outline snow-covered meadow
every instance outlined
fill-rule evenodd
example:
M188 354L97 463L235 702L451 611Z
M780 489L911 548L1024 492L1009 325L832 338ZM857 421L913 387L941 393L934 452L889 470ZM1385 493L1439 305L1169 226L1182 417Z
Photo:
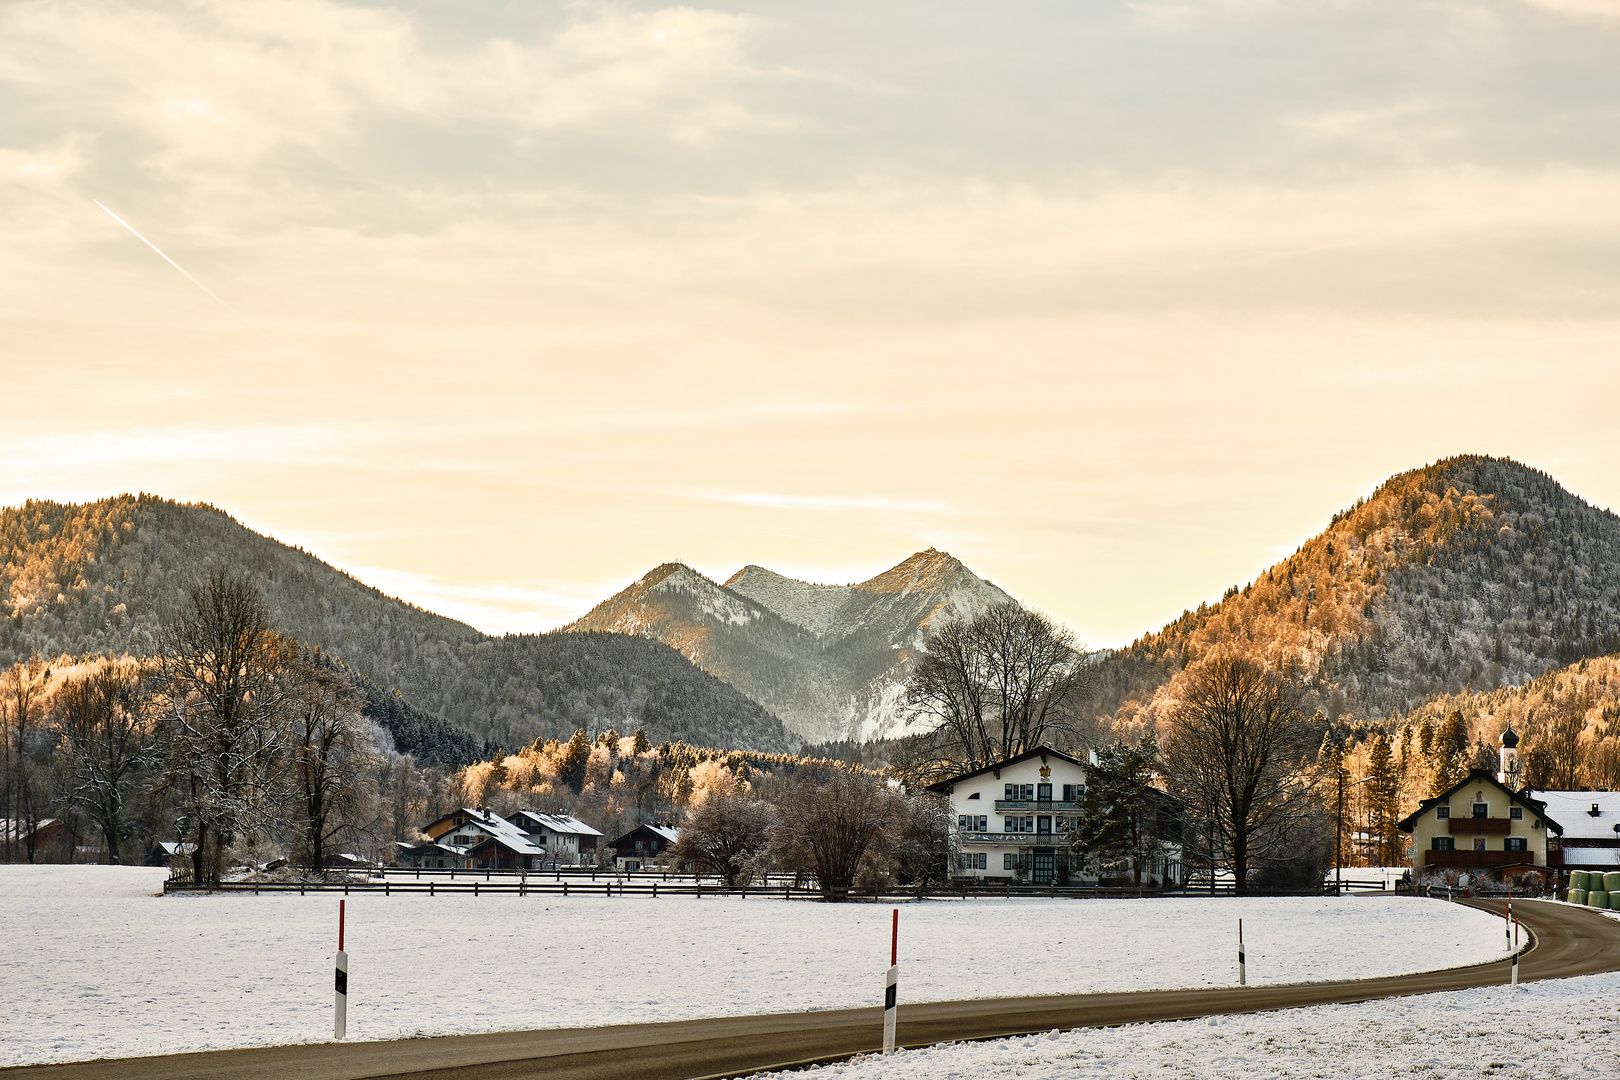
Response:
M879 1002L889 943L890 907L726 898L441 896L356 894L348 899L349 1036L361 1039L616 1023L857 1006ZM337 895L159 895L164 870L89 866L2 866L0 893L8 947L0 953L0 1065L322 1040L330 1035ZM1275 983L1366 977L1488 961L1506 954L1500 920L1459 905L1393 896L1339 898L929 901L901 906L902 1001L1221 985L1235 982L1236 924L1243 917L1250 983Z
M1620 1076L1620 973L1498 987L1210 1019L1079 1030L1017 1038L904 1050L886 1058L874 1055L811 1070L818 1080L1129 1080L1183 1076L1211 1080L1364 1080L1371 1077L1410 1077L1419 1080L1490 1077L1542 1080L1587 1080Z

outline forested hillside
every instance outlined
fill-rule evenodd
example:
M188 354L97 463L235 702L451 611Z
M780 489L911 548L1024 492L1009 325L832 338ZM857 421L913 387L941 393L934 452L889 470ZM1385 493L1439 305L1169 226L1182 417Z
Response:
M435 726L433 717L464 728L480 743L518 748L538 738L568 738L576 728L643 727L654 740L693 742L767 751L787 751L795 744L775 716L723 682L697 669L675 650L646 638L604 634L484 635L471 627L393 599L307 554L247 529L216 508L127 495L81 506L37 501L0 512L0 665L33 655L116 653L150 656L187 588L210 567L221 562L248 573L264 592L282 632L319 646L363 678L375 712L397 721L396 744L409 750L414 739L462 747L453 727Z
M1256 580L1113 653L1099 663L1100 691L1089 707L1133 727L1151 721L1174 694L1174 678L1190 664L1220 648L1232 648L1302 677L1310 689L1308 705L1337 718L1380 719L1413 708L1433 696L1522 684L1562 664L1620 649L1620 519L1568 493L1546 474L1508 460L1474 456L1453 458L1396 476L1334 520L1326 530Z

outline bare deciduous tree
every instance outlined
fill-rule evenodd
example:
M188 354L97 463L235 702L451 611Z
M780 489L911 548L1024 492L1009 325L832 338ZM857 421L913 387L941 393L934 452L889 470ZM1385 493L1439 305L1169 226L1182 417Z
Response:
M127 823L126 809L137 781L152 763L155 747L146 675L134 659L107 659L101 661L88 673L66 682L55 699L55 725L60 747L64 752L65 800L82 808L104 835L109 864L121 862L121 843Z
M1009 602L991 608L969 620L948 623L925 638L924 651L907 683L906 700L914 715L933 724L911 778L925 781L966 771L1031 750L1051 740L1064 729L1062 704L1087 684L1090 672L1069 631L1042 615Z
M883 779L875 775L834 769L817 776L805 776L786 791L779 805L780 821L772 831L770 850L775 865L807 877L815 877L825 901L845 901L867 857L887 853L902 815L904 796L890 789Z
M276 677L288 647L271 628L269 613L259 589L244 576L219 566L195 589L168 629L158 658L164 682L169 777L182 805L183 827L196 844L192 857L196 881L216 885L225 870L230 846L274 826L286 795L283 771L288 749L287 729L281 714L281 688Z
M23 854L29 863L35 860L38 829L49 803L49 795L35 760L34 747L43 733L43 706L46 689L52 677L51 669L38 656L13 666L0 677L0 745L4 752L0 792L4 805L4 859L9 862Z
M1214 852L1211 869L1223 864L1233 872L1236 892L1247 892L1250 872L1285 850L1293 828L1313 807L1311 791L1304 777L1310 755L1308 731L1297 709L1295 687L1246 658L1222 654L1192 669L1181 689L1180 700L1171 712L1163 755L1170 784L1204 832L1208 849Z
M284 702L290 732L291 762L301 810L299 853L306 868L318 873L324 869L331 841L341 836L359 834L377 815L376 781L377 759L370 742L370 725L362 713L364 701L348 680L321 663L318 657L305 651L290 661L281 677L287 681Z
M748 884L761 868L772 828L777 824L776 809L766 802L728 794L716 794L707 798L690 813L682 825L678 841L673 850L674 857L698 873L719 876L729 888Z

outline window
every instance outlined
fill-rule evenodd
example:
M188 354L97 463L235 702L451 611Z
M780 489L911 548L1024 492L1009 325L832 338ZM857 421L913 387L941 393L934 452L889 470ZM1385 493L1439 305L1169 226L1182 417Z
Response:
M1017 815L1008 815L1004 817L1005 831L1009 833L1028 833L1034 830L1034 819L1032 815L1021 816Z
M959 857L959 868L966 870L978 869L982 870L987 868L987 853L961 853Z
M968 796L968 800L977 800L981 798L981 793L975 792Z
M987 869L987 864L988 854L983 852L975 853L975 868L980 870Z
M1034 784L1007 784L1004 785L1006 801L1028 801L1034 799Z
M638 851L643 851L646 843L642 840L636 840L635 843L635 849Z
M1037 786L1037 800L1042 801L1052 801L1053 785L1049 783L1042 783Z
M987 832L987 815L976 816L972 815L960 815L958 819L959 832Z
M1436 808L1436 816L1437 820L1445 820L1450 818L1450 807L1442 805Z
M1453 837L1447 836L1437 836L1432 839L1431 849L1437 851L1450 851L1455 849L1455 842Z
M1510 808L1509 817L1513 820L1523 820L1523 808L1519 806L1514 806Z
M1049 836L1052 832L1052 817L1043 815L1037 819L1037 833Z
M1510 851L1527 851L1527 843L1526 838L1520 837L1508 837L1505 841L1504 849Z
M1015 855L1012 853L1004 853L1003 860L1003 870L1012 870L1016 869L1015 860Z
M1487 803L1481 802L1477 802L1472 805L1472 817L1478 819L1487 818L1489 808Z
M1072 802L1080 800L1084 796L1085 788L1085 784L1067 784L1063 786L1063 801L1068 802Z

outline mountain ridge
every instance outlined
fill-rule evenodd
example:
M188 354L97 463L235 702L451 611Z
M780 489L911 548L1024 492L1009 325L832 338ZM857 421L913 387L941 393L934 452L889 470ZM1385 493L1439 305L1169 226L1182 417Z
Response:
M885 737L905 730L908 719L902 706L904 679L927 631L942 614L963 618L1012 598L947 553L929 548L860 583L829 586L791 578L750 563L721 584L682 564L662 564L562 629L652 635L773 710L794 733L809 740Z
M36 500L0 511L0 614L0 663L12 663L33 654L155 653L168 620L206 569L221 562L248 574L263 589L279 630L319 646L372 684L368 696L380 702L397 689L406 701L389 712L411 718L411 730L433 729L429 716L466 729L479 743L516 749L538 737L567 738L577 726L596 730L645 728L653 740L716 743L774 752L798 745L769 711L691 664L673 649L643 637L513 634L498 638L389 596L308 553L255 532L213 506L172 502L142 493L75 505ZM441 731L443 745L466 744Z

